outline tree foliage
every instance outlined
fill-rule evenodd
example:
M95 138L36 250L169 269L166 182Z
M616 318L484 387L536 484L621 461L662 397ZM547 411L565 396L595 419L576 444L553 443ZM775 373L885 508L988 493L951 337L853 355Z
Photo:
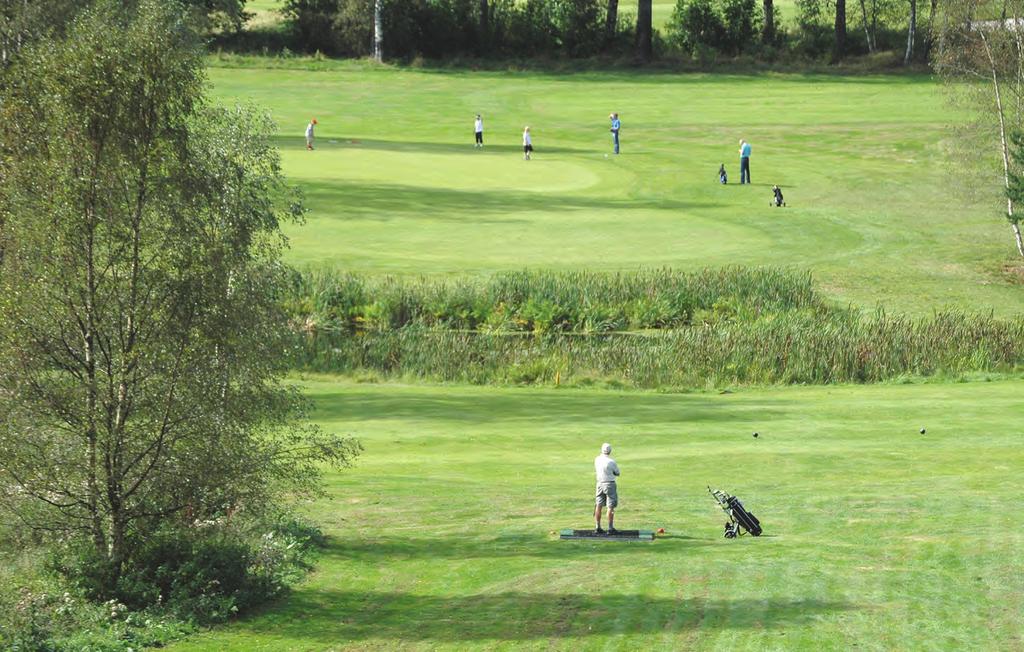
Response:
M30 527L86 537L109 565L113 584L137 541L169 520L186 524L243 509L258 510L286 491L315 492L322 463L345 465L359 450L356 442L324 434L301 419L306 405L297 390L282 383L287 325L277 302L285 273L280 263L280 221L299 217L301 211L284 184L267 117L248 109L217 109L204 104L201 51L195 31L178 4L147 0L130 10L111 0L84 11L64 39L28 49L15 65L0 117L0 503Z
M956 129L962 171L987 188L1001 188L1004 214L1010 225L1018 253L1024 258L1024 245L1016 196L1011 190L1011 180L1021 174L1020 161L1012 155L1011 134L1024 132L1024 0L950 0L942 4L941 28L933 62L938 73L948 82L946 88L955 102L968 111L968 119Z

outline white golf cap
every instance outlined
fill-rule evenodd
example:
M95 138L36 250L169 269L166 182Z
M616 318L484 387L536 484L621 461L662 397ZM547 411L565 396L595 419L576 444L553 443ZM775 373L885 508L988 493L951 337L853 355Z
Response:
M612 449L611 445L608 443L604 443L601 448L602 453L606 454L610 454L610 453Z

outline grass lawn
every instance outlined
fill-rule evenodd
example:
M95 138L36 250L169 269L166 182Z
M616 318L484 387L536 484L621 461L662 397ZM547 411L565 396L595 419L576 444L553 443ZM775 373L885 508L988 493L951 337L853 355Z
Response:
M378 68L359 63L330 62L321 71L215 67L209 70L216 98L223 102L252 101L269 108L280 125L280 145L287 175L305 190L310 211L306 225L288 228L294 246L287 258L298 265L331 265L364 272L411 274L489 273L497 270L534 268L626 270L654 266L782 265L811 270L827 294L840 302L920 313L949 305L1007 313L1024 310L1024 294L1001 269L1015 255L1008 226L998 213L999 203L970 204L958 197L942 164L945 127L953 118L935 82L925 76L701 75L606 73L559 74ZM737 142L742 137L753 142L752 186L738 186ZM604 157L611 149L607 115L614 109L623 117L623 155ZM525 124L531 125L537 150L534 161L522 161L519 136ZM311 115L320 120L316 152L305 152L302 133ZM484 113L486 148L472 148L472 118L477 111ZM790 208L769 209L770 185L782 185ZM730 186L718 185L715 172L724 161L730 173Z
M175 652L196 650L487 649L926 649L1019 649L1023 646L1024 534L1015 517L1024 494L1020 382L774 389L687 395L622 392L348 384L318 377L307 382L324 426L361 437L367 450L355 469L330 477L328 499L311 506L312 514L330 534L330 545L313 575L275 608L172 646ZM589 526L593 483L592 457L607 439L621 467L619 527L665 527L669 536L651 543L561 542L551 533L559 528ZM726 540L721 536L724 517L704 488L709 484L738 494L766 526L763 537Z

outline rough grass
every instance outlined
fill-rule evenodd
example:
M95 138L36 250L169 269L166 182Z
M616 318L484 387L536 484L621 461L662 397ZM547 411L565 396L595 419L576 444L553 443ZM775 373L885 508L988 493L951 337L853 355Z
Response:
M274 609L171 647L175 650L253 650L674 649L1016 649L1022 646L1022 533L1013 514L1023 497L1019 382L783 389L684 395L598 391L350 385L324 377L307 382L323 425L361 437L368 448L357 469L330 478L329 499L309 508L330 536L330 547L314 575ZM602 441L610 441L622 469L619 527L666 527L668 536L649 544L560 542L550 533L562 527L586 527L591 521L592 459ZM730 541L721 538L723 515L705 491L708 484L738 494L765 525L765 537Z

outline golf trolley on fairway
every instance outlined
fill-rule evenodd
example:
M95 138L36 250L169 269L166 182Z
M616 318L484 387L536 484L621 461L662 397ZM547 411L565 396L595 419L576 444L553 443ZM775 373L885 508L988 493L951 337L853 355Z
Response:
M708 491L713 496L730 519L725 525L724 538L735 538L742 535L744 530L756 537L762 533L762 528L758 519L744 508L738 498L720 490L713 490L708 486Z

